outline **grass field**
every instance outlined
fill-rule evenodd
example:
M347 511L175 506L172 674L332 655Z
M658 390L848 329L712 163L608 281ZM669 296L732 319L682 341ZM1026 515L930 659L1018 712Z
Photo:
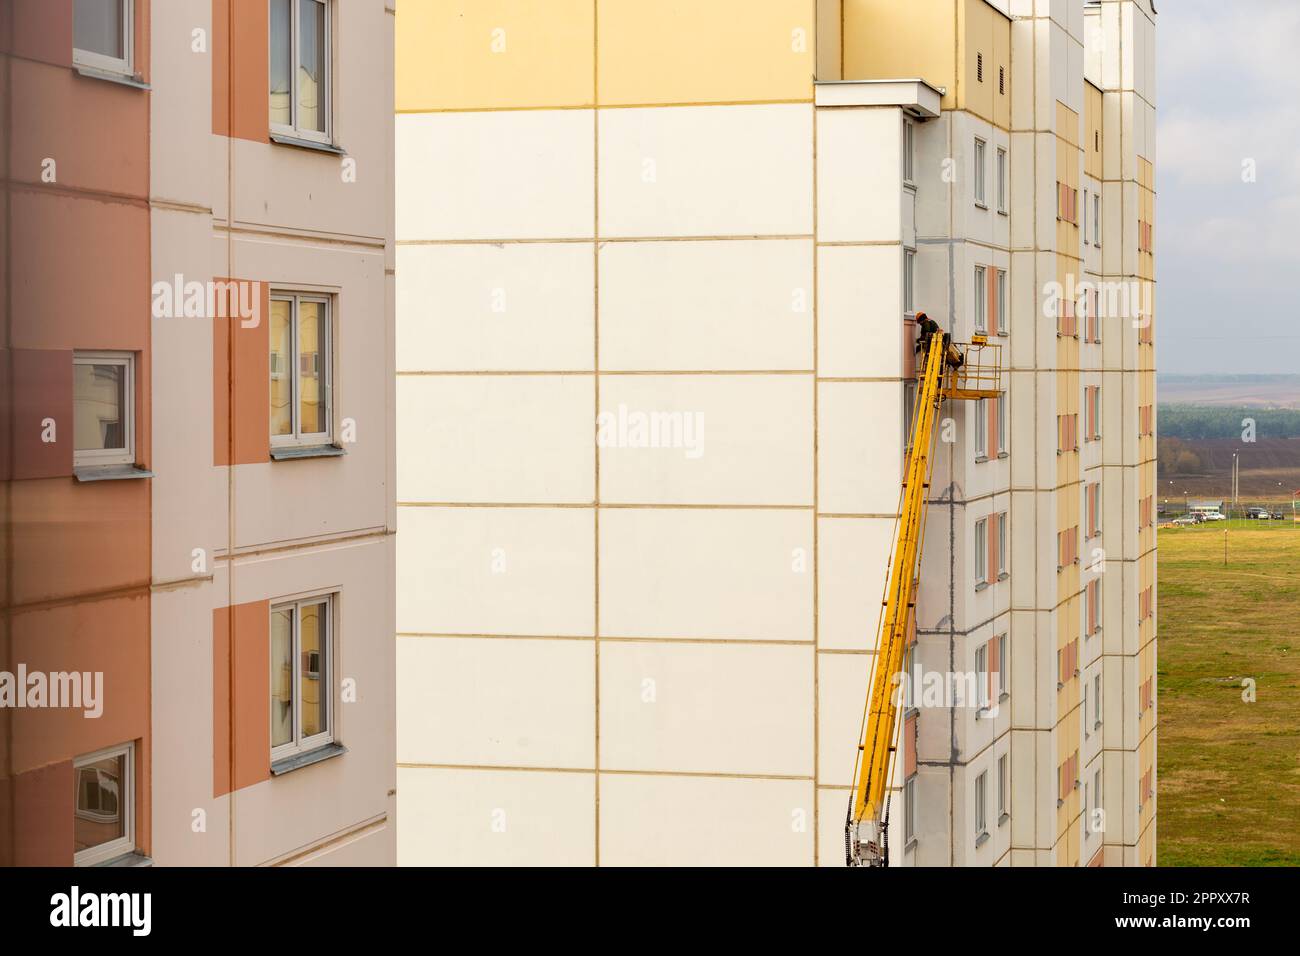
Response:
M1159 682L1157 863L1163 866L1210 865L1300 865L1300 525L1235 520L1159 531ZM1243 703L1243 677L1254 678L1257 702ZM1228 564L1224 565L1225 524L1228 532Z

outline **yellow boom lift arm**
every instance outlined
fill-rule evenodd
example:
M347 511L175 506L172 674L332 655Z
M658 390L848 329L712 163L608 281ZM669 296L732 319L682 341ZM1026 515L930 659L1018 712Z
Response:
M855 769L856 784L846 822L846 862L851 866L886 866L888 862L888 791L897 738L900 697L898 683L915 609L917 572L922 552L926 493L930 483L934 436L943 399L972 400L997 397L1000 393L999 345L989 345L984 336L975 336L963 360L945 333L931 335L927 351L922 355L910 448L907 456L895 540L879 624L877 650ZM947 370L950 358L958 359L958 366Z

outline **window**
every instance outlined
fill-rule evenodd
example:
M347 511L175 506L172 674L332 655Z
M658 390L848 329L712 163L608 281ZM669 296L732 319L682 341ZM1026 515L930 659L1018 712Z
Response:
M128 743L77 758L74 762L74 864L78 866L96 865L134 851L134 744Z
M904 805L904 839L905 845L911 843L916 837L915 829L916 813L915 787L917 777L914 775L905 781L903 789Z
M1102 678L1100 673L1094 676L1093 696L1094 718L1094 729L1100 728L1102 722L1101 716L1102 698ZM1084 715L1086 720L1086 712Z
M996 154L997 208L999 212L1007 213L1007 153L1005 149L998 148Z
M1007 512L997 514L997 558L998 564L997 571L1000 577L1007 573L1008 542L1007 537Z
M270 396L271 440L274 445L321 445L330 443L332 429L332 373L329 299L319 296L272 293L270 305Z
M328 142L330 135L330 63L332 50L329 0L270 0L269 105L271 127L275 131L320 142Z
M998 758L998 775L997 804L1000 824L1008 815L1008 756L1004 754Z
M988 707L989 702L987 689L989 685L988 654L988 645L985 644L976 649L975 660L975 666L977 686L978 704L981 710Z
M334 596L326 594L308 597L271 606L271 654L271 754L273 760L314 749L332 742Z
M996 279L996 331L1001 334L1007 334L1008 330L1007 299L1007 272L1003 270L997 270Z
M977 205L984 206L986 202L985 179L985 157L986 145L984 141L977 138L974 145L974 197Z
M1100 590L1100 578L1088 582L1085 588L1085 610L1086 620L1084 633L1086 638L1091 636L1097 631L1100 610L1099 606ZM1086 714L1086 704L1084 710Z
M904 382L903 389L904 393L903 400L903 445L905 450L910 449L912 444L916 402L917 398L917 381Z
M1085 739L1089 738L1091 734L1087 725L1086 716L1088 708L1088 684L1086 680L1081 684L1082 693L1080 712L1085 715L1084 726L1084 733ZM1085 792L1085 814L1086 812L1086 790Z
M987 300L986 267L981 265L974 268L974 327L977 332L985 332L987 328Z
M976 521L975 530L975 579L977 583L982 584L987 581L987 542L988 522L987 518Z
M903 180L908 183L914 183L914 123L909 120L903 120Z
M131 75L133 71L134 0L75 0L73 10L73 64L123 75Z
M997 449L1000 455L1007 453L1007 399L1005 391L1000 398L994 400L996 404Z
M1078 414L1058 415L1058 453L1078 451L1078 440L1077 436L1078 426Z
M1077 544L1078 528L1076 526L1058 532L1058 570L1077 562Z
M1100 515L1101 495L1101 483L1092 483L1087 486L1086 495L1087 527L1087 537L1093 537L1101 533Z
M1007 634L1002 634L996 638L998 659L997 677L999 698L1009 693L1008 688L1007 674L1009 669L1008 644L1009 639Z
M987 835L986 800L987 770L977 776L975 783L975 829L978 837Z
M904 250L904 275L903 290L904 312L909 316L914 316L914 310L915 250Z
M1101 197L1100 193L1095 193L1093 197L1094 212L1093 221L1093 243L1095 247L1101 248Z
M120 352L75 352L73 359L74 465L78 467L131 464L135 462L134 409L135 388L134 377L134 354Z
M1078 190L1064 183L1057 181L1058 195L1058 219L1077 225L1077 212Z
M979 399L975 405L974 451L977 460L981 460L987 457L988 451L987 443L988 421L987 405L988 399Z
M1089 191L1085 188L1084 193L1082 231L1082 242L1086 245L1088 242L1088 223Z
M1094 772L1093 785L1094 810L1102 810L1102 804L1101 775L1100 769ZM1099 827L1090 820L1089 827L1095 832L1099 832Z

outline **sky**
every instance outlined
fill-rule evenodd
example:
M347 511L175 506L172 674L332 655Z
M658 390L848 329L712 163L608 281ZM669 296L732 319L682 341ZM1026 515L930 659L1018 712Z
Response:
M1160 372L1182 374L1275 374L1300 372L1300 3L1295 0L1161 0L1157 4L1156 297L1157 363ZM1244 181L1245 162L1253 160L1254 182Z

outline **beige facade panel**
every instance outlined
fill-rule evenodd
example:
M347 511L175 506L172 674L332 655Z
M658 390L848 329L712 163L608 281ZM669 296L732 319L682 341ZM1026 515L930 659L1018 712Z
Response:
M897 514L903 467L902 447L903 437L902 386L900 382L836 382L819 384L818 428L819 458L818 485L818 508L820 513L886 515Z
M810 375L639 375L601 377L599 430L602 503L766 505L812 505L813 496L813 383Z
M396 227L398 241L591 238L594 234L594 114L590 110L526 111L429 114L403 114L396 117L396 187L398 195Z
M812 230L812 105L769 105L602 110L599 126L600 232L601 237L713 237L810 234Z
M902 288L903 251L900 245L877 246L824 246L818 249L818 372L821 377L847 377L894 378L900 375L904 344Z
M602 370L668 371L803 370L812 369L813 287L812 240L766 240L627 242L605 244L600 251L600 361Z
M902 193L902 112L894 107L867 108L819 109L817 119L817 187L818 241L823 242L875 242L896 243L901 241Z
M895 536L894 518L824 518L818 518L818 645L820 649L875 650L890 554Z
M813 668L811 647L648 642L602 642L600 656L600 762L602 770L623 770L810 777L813 767Z
M407 506L398 508L397 631L403 633L592 636L594 624L594 512L588 508L540 508L420 507Z
M592 370L594 345L594 246L584 243L406 244L397 249L397 312L400 317L397 332L396 358L398 371L479 371Z
M602 636L678 638L765 641L812 641L813 535L812 514L807 510L620 508L602 510L600 518L600 619Z
M604 774L600 780L601 864L608 866L798 866L811 864L814 825L813 786L808 781L677 776L650 774Z
M590 377L568 375L478 376L401 375L397 384L398 439L403 450L399 457L397 497L401 502L590 503L594 492L594 447L592 443L594 383Z
M509 770L447 769L404 767L398 769L398 864L409 866L591 866L595 861L595 778L593 774Z
M399 637L397 647L398 762L402 764L438 764L576 769L595 767L595 650L592 640L571 640Z

